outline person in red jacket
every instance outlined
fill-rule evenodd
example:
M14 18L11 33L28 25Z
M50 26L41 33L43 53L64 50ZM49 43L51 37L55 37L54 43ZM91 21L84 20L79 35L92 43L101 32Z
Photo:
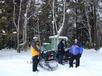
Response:
M40 44L37 38L34 38L32 41L31 47L32 59L33 64L32 71L35 71L33 72L38 71L37 67L39 62L40 50Z

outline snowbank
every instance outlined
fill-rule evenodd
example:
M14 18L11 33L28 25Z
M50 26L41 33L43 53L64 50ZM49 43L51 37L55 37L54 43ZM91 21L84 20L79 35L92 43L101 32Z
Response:
M93 48L89 49L84 49L84 51L97 51Z
M102 46L98 51L101 53L102 53Z
M5 48L3 49L1 49L0 52L6 51L8 52L11 51L9 52L14 51L15 51L17 50L10 48L12 49Z
M60 65L60 63L57 69L58 70L53 71L49 71L45 70L39 66L38 69L41 71L37 72L32 72L32 65L31 63L27 63L28 60L29 62L31 58L30 51L26 52L21 52L20 54L15 51L17 50L10 49L6 49L0 50L0 75L3 76L102 76L102 53L99 53L100 50L100 52L102 52L102 48L101 47L99 51L98 51L93 50L95 49L90 49L90 50L85 49L81 58L81 62L80 67L76 68L69 68L69 64L67 63L64 65Z
M0 50L0 58L3 59L12 59L16 60L17 59L18 60L22 58L23 59L28 59L29 60L30 59L31 61L31 55L30 51L24 52L26 51L21 51L21 53L17 53L17 50L13 49L9 49L5 48L5 49Z

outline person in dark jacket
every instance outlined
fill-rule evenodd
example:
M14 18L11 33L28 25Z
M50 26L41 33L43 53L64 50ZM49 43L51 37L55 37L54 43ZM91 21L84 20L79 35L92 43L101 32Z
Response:
M76 67L75 65L76 69L79 65L80 67L80 59L83 49L81 46L80 48L76 42L78 41L75 41L75 42L71 47L69 51L70 55L69 67L73 67L73 62L75 59L76 63L75 61Z
M64 49L65 47L63 38L58 45L58 62L61 64L63 64L63 58L65 51Z
M39 61L40 51L40 47L39 42L35 37L32 41L31 47L32 59L32 63L33 61L32 65L33 63L32 70L33 72L38 71L39 71L37 68Z

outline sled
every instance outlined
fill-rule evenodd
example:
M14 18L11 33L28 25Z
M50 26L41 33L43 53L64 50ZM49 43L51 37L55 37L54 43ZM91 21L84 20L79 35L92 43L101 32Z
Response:
M46 70L51 71L53 71L57 69L58 65L58 63L56 61L56 52L52 51L46 51L45 53L45 51L41 53L39 65L41 65L39 66Z
M45 61L43 58L39 63L40 67L42 67L44 69L49 71L53 71L57 69L58 65L59 64L55 61L54 60L50 61Z

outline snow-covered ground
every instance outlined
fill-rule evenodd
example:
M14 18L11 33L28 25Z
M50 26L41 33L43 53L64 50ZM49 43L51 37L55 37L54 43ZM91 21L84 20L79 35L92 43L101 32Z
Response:
M17 51L10 49L6 49L0 50L0 76L102 76L102 47L100 50L96 51L94 49L88 50L84 50L81 60L81 63L80 67L76 68L69 68L69 64L61 65L58 66L57 70L53 71L49 71L45 70L40 67L37 68L41 71L37 72L32 72L32 64L29 63L30 59L31 61L31 56L30 51L26 52L22 52L19 54L15 52Z

